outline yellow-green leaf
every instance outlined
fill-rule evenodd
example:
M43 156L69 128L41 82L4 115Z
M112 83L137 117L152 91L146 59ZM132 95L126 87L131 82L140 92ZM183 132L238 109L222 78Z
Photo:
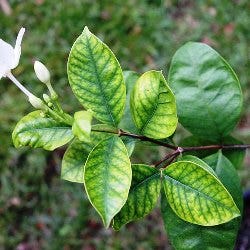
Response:
M112 136L100 142L90 153L85 165L84 174L84 182L87 193L91 203L100 215L106 228L109 226L112 219L120 210L127 200L129 190L131 183L132 174L130 161L128 155L127 150L121 139L116 136Z
M179 161L167 167L163 172L164 177L163 184L166 196L169 203L174 212L183 220L196 224L206 226L211 226L221 224L229 221L236 217L240 216L240 212L230 194L216 176L205 168L200 164L189 161Z
M161 72L157 71L150 71L143 74L137 81L132 92L130 101L132 116L137 127L140 133L151 138L160 139L168 137L173 134L176 128L177 124L177 119L175 98Z
M84 107L93 111L93 116L102 122L112 125L116 127L120 121L124 111L126 95L126 89L121 68L113 52L99 39L89 31L87 27L85 27L83 32L76 40L71 50L68 61L68 74L69 82L74 93L78 100Z
M133 220L137 220L147 215L155 206L157 202L158 198L160 194L161 186L160 172L156 169L147 165L141 164L132 165L132 182L129 194L127 201L118 214L114 217L113 228L118 231L123 225Z

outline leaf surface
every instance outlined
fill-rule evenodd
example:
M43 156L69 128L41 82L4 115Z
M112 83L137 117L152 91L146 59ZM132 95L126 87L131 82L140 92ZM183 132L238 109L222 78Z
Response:
M68 74L69 82L74 93L78 100L84 107L93 111L93 116L102 122L112 125L116 127L120 121L124 111L126 95L126 89L121 68L116 58L111 50L105 44L89 31L87 27L85 27L83 32L76 40L71 50L68 61Z
M130 101L132 116L137 127L140 133L144 135L152 138L159 139L165 138L173 134L176 128L177 124L177 119L175 98L163 76L161 72L157 71L148 71L141 76L137 81L134 87L132 92Z
M70 127L60 122L56 121L51 118L43 117L39 114L42 112L37 110L30 113L22 118L17 124L12 134L13 144L14 142L15 147L29 146L35 148L42 148L46 150L50 150L51 151L59 147L64 145L74 138Z
M172 60L168 80L171 87L175 95L177 103L178 116L180 123L194 135L211 140L220 140L231 132L239 120L242 108L243 99L239 81L235 73L229 65L217 52L207 45L201 43L189 42L177 50Z
M189 161L179 161L170 165L169 165L167 169L163 170L164 177L163 184L166 196L171 207L180 218L186 221L196 224L206 226L211 226L221 224L229 221L236 217L240 216L240 212L229 193L220 181L216 177L213 173L209 171L200 164Z
M74 114L74 121L72 127L73 134L81 141L89 141L90 139L91 126L92 116L90 112L86 111L79 111Z
M128 198L125 204L122 208L120 212L114 217L113 228L118 231L123 225L128 223L128 222L142 218L151 212L151 211L155 206L159 197L161 188L160 172L156 169L147 165L141 164L133 164L132 167L132 182Z
M180 250L202 249L207 250L215 249L226 250L230 250L234 249L235 240L236 238L240 223L240 217L235 218L231 221L220 225L206 227L189 223L178 217L173 211L168 203L164 193L161 197L161 208L164 224L170 241L174 248ZM232 196L240 210L242 209L242 195L238 176L232 164L222 155L217 153L204 159L205 163L209 164L223 184L228 190Z
M102 218L105 227L108 227L113 218L120 210L125 203L127 199L131 183L132 175L131 166L127 151L125 146L120 138L116 136L112 136L100 142L90 153L85 165L84 176L84 182L87 194L92 204Z

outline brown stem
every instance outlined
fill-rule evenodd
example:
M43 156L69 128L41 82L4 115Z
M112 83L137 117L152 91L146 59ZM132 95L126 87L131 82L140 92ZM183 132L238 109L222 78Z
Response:
M127 136L133 138L138 139L142 141L146 141L151 142L157 145L169 148L175 150L179 147L177 147L175 146L167 143L156 140L145 136L135 134L124 131L120 129L119 131L119 135L122 136Z

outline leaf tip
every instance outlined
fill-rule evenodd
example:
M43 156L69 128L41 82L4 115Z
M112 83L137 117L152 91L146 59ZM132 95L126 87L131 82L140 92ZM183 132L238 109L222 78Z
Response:
M85 34L89 36L91 33L88 28L89 27L85 26L83 32Z

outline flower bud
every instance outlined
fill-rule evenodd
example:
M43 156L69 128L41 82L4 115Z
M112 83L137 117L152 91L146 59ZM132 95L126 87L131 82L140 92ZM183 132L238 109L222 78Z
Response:
M46 94L43 94L43 98L46 103L47 103L51 102L51 98Z
M45 65L38 61L35 61L34 66L35 73L38 79L42 82L46 84L48 84L50 81L50 74L48 70Z
M42 100L39 98L33 95L31 95L27 98L30 98L28 99L32 106L37 109L43 109L44 105L45 106Z

